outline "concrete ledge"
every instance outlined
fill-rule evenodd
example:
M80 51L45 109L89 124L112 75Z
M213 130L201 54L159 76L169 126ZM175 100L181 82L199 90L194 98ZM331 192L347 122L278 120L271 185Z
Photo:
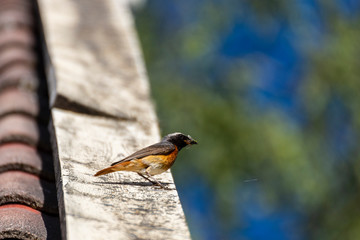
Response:
M88 0L39 0L39 8L44 27L45 38L48 51L48 77L52 102L53 138L56 160L55 165L62 234L62 239L191 239L178 195L176 190L164 190L153 187L135 173L114 173L97 178L93 177L94 173L136 150L156 142L160 139L156 115L150 99L148 81L145 73L144 66L127 1L108 0L104 1ZM168 183L174 188L171 172L166 173L156 176L161 182Z

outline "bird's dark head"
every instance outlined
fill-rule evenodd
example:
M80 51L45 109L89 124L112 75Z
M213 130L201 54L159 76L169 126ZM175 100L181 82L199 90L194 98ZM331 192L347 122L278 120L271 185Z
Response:
M187 136L181 133L173 133L166 135L163 139L163 141L167 141L172 143L177 146L180 151L183 147L184 147L188 145L193 145L198 143L192 138L188 135Z

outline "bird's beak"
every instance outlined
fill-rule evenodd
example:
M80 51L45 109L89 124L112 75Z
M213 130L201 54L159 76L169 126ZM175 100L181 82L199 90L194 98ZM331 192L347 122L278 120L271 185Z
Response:
M190 145L198 144L197 141L193 140L192 138L188 143Z

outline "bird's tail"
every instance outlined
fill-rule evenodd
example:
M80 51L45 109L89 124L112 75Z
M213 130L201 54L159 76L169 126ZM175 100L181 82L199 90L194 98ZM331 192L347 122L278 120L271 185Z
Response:
M117 171L119 170L114 169L116 168L112 166L101 170L97 172L94 176L98 176L106 174Z

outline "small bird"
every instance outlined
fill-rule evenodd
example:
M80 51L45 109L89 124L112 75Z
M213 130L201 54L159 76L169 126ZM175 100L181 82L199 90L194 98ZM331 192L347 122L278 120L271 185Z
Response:
M141 177L162 188L166 189L166 187L164 186L154 178L152 176L163 173L167 170L173 165L175 161L179 151L183 148L189 145L197 144L197 142L189 136L177 132L166 135L160 142L149 146L142 149L130 155L119 161L112 163L110 167L104 169L97 172L94 176L98 176L118 171L130 171L138 173Z

